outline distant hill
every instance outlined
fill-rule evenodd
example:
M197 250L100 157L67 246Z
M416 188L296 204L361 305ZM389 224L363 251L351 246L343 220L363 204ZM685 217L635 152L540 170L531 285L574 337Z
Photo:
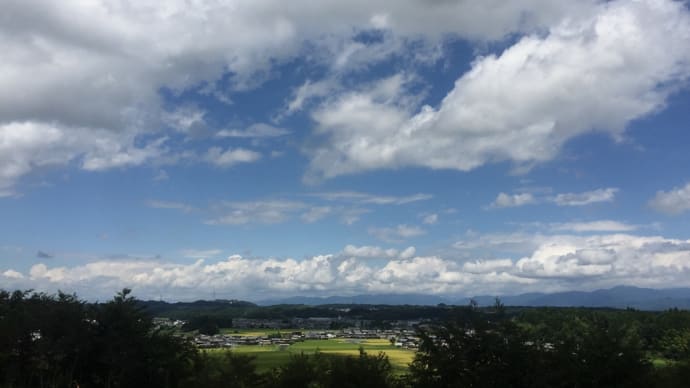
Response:
M512 296L500 296L502 303L512 306L544 306L567 307L602 307L625 308L629 307L644 310L662 310L675 307L685 309L690 309L690 288L658 289L641 288L628 286L619 286L609 289L602 289L589 292L575 291L552 293L531 293ZM481 305L493 304L495 296L478 296L473 298ZM466 302L470 299L465 299L461 302Z
M574 291L551 293L528 293L516 295L500 295L501 302L507 306L543 306L566 307L601 307L624 308L630 307L642 310L662 310L675 307L683 309L690 309L690 288L657 289L643 288L628 286L618 286L608 289L602 289L589 292L583 291ZM278 299L264 300L257 303L261 305L292 304L312 305L335 304L345 304L436 305L442 303L460 305L468 304L472 298L480 305L484 306L494 304L495 296L483 295L471 297L458 297L454 298L420 294L365 294L352 296L306 297L294 297Z
M204 315L228 315L232 316L234 311L242 311L256 307L257 305L250 302L238 300L213 300L211 301L200 300L193 302L175 302L171 303L162 301L138 301L139 305L143 308L150 314L154 316L167 316L175 318L187 319L189 316Z
M453 300L433 295L417 294L361 294L363 295L345 296L313 297L299 296L287 298L263 300L257 303L262 306L285 304L299 304L316 306L319 305L344 305L355 304L378 305L418 305L422 306L429 305L436 305L442 303L450 304Z

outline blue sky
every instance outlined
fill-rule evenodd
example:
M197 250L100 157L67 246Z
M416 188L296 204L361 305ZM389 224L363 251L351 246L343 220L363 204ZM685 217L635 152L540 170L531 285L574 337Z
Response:
M513 2L421 1L282 2L262 1L41 2L9 1L0 29L0 159L0 287L73 291L88 299L106 298L126 286L142 297L187 300L217 296L257 300L292 295L344 295L368 293L420 293L450 296L592 289L622 284L661 288L690 286L690 133L690 10L685 2L667 0L571 1L526 0Z

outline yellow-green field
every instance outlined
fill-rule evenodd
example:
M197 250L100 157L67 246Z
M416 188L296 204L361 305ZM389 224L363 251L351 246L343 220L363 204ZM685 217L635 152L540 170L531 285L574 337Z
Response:
M360 341L341 339L332 339L330 340L308 340L291 345L285 350L279 350L278 346L239 346L232 349L233 353L254 356L258 372L264 372L288 362L291 354L313 354L317 351L326 354L346 356L358 356L360 345L369 355L375 355L382 351L387 355L395 371L401 373L407 370L408 364L414 359L414 351L393 347L387 339L369 339ZM206 351L212 354L222 354L227 349L211 349ZM257 335L263 335L264 331Z

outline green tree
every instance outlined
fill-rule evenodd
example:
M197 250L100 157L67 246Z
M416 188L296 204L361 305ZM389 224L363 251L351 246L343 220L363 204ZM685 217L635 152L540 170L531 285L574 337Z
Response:
M414 387L527 387L533 385L540 353L535 350L518 326L511 321L505 318L503 307L498 302L494 310L488 314L480 312L476 304L469 305L460 319L419 331L421 342L419 351L410 367L411 380Z

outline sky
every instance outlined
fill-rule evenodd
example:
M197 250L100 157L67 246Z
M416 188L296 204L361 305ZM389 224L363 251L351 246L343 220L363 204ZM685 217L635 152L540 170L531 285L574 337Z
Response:
M302 295L425 294L451 297L599 289L622 285L658 288L690 287L690 3L670 0L491 0L305 1L260 0L78 1L4 0L0 26L0 288L74 292L88 300L105 300L126 286L139 297L172 300L227 298L254 300Z

